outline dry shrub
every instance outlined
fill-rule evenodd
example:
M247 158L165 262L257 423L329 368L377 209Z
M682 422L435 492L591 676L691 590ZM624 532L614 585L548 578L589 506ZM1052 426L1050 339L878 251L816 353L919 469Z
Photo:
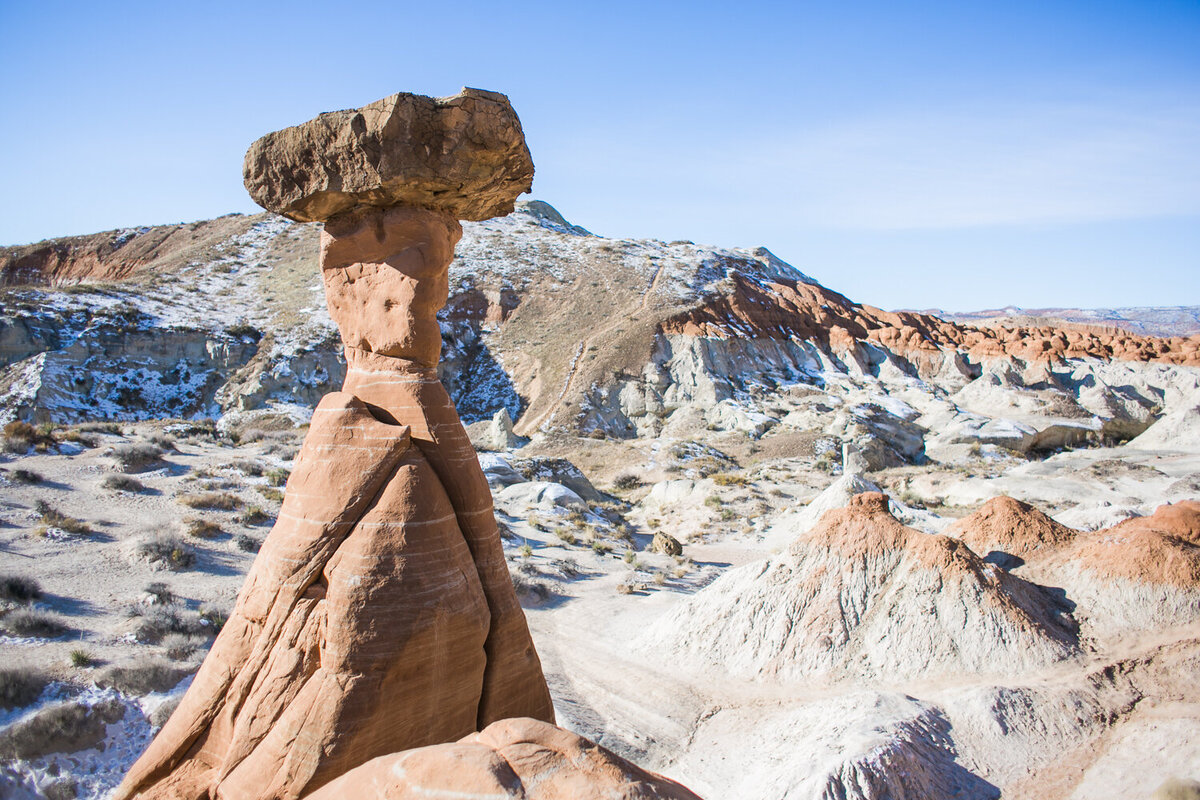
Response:
M146 437L149 443L159 448L161 452L176 451L176 442L172 437L161 434L153 434Z
M284 498L284 493L277 488L266 486L260 486L255 488L266 500L273 502L282 502Z
M262 465L252 461L245 460L242 460L231 463L231 468L241 472L247 476L255 477L262 476L264 471Z
M161 704L149 715L149 720L156 729L162 728L170 717L178 707L182 699L182 695L168 699Z
M124 472L142 472L157 466L161 463L162 448L154 444L144 443L116 445L109 452L109 456L113 458L119 469Z
M39 532L44 535L45 529L56 528L72 534L88 534L92 532L91 528L86 522L62 513L43 500L37 500L36 509L40 515L39 522L44 529Z
M5 615L0 621L0 625L12 635L43 638L57 637L67 631L67 626L58 618L50 614L30 609L21 609Z
M137 545L136 552L137 556L148 561L153 565L162 567L175 571L185 569L193 565L196 559L196 551L177 535L160 533L147 538Z
M56 443L53 434L54 426L50 424L35 426L29 423L17 420L5 425L3 431L4 438L3 449L7 452L19 454L28 452L31 447L41 452L47 450Z
M81 423L75 427L79 432L99 433L117 435L122 435L123 431L119 424L112 422L103 422L94 421Z
M246 534L239 534L235 540L235 544L238 549L244 552L253 553L257 553L261 549L262 541L256 538Z
M197 635L209 633L212 627L198 614L174 605L153 606L141 613L134 634L139 643L158 644L171 634Z
M189 659L194 653L205 645L207 640L201 637L179 633L171 633L163 637L161 644L165 654L171 661L183 661Z
M8 668L0 670L0 708L7 710L27 706L35 701L49 682L48 676L37 670L26 668Z
M102 484L103 488L119 491L131 492L135 493L144 491L147 487L139 481L126 475L109 475L103 480Z
M233 511L241 505L241 501L237 496L227 492L203 492L205 493L182 495L178 498L179 502L189 507L198 509Z
M276 468L266 472L265 475L270 485L274 487L280 487L285 486L287 481L290 476L290 471L283 468Z
M11 479L16 482L30 485L41 484L44 480L43 476L33 471L21 468L18 468L9 473Z
M632 473L624 473L616 477L613 484L615 489L625 491L636 489L644 484L640 477Z
M0 758L19 759L34 759L53 753L72 753L96 747L105 739L108 725L121 720L125 713L125 706L118 700L107 700L91 706L75 701L50 706L0 732Z
M223 533L221 526L211 521L201 518L193 518L184 521L183 525L186 533L197 538L210 539L217 537Z
M532 600L538 602L544 601L549 598L551 593L549 587L545 584L539 581L532 580L518 573L511 575L512 580L515 591L518 597Z
M102 671L96 678L96 684L104 688L113 688L127 694L140 696L153 692L163 692L172 689L191 672L188 668L155 658L142 657L124 663L111 666Z
M724 472L714 474L710 476L716 485L723 486L743 486L750 482L745 476L735 473Z
M250 525L260 525L271 520L271 516L258 506L251 506L244 511L240 516L240 521L245 524Z
M0 576L0 600L21 603L28 603L41 597L42 593L40 586L36 580L25 576L6 574Z

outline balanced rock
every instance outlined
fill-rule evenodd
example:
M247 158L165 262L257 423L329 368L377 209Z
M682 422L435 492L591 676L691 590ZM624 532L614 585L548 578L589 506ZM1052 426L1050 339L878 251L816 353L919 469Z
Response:
M480 798L522 800L700 800L691 791L668 779L643 770L582 737L540 721L527 718L504 720L454 743L431 746L374 759L310 795L311 800L423 800L427 798Z
M359 206L383 207L406 206L441 211L457 219L482 220L511 213L516 196L530 190L534 169L519 120L506 95L466 87L456 95L439 99L400 92L357 109L324 113L309 122L265 135L249 147L244 164L245 185L255 202L269 210L298 221L322 221Z
M330 313L341 332L348 367L342 391L326 395L318 406L288 485L282 509L247 578L234 609L178 708L114 793L120 798L298 798L376 757L456 740L510 716L554 720L549 692L507 569L487 482L452 402L436 375L442 336L435 316L448 297L448 268L462 230L455 216L486 215L511 204L530 176L514 152L526 153L519 125L502 95L470 91L445 103L401 94L357 115L325 117L255 143L247 159L271 204L302 186L362 187L364 175L374 169L384 190L306 194L310 215L321 219L342 205L354 206L328 221L321 242L321 265ZM440 207L376 207L396 202Z

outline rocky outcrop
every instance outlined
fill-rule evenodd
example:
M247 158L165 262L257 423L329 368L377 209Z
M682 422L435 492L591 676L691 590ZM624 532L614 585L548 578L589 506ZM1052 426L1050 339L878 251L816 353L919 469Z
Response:
M1070 543L1076 537L1076 531L1056 521L1030 505L1007 496L1001 496L988 501L977 511L948 527L946 533L962 540L976 553L1003 561L1000 566L1006 566L1014 558L1022 561L1049 553Z
M352 771L310 795L311 800L423 800L427 798L485 798L520 800L698 800L697 796L678 783L646 771L582 737L534 719L513 719L498 722L455 743L437 745L378 758Z
M853 498L846 508L826 512L815 529L797 538L785 555L732 570L666 615L648 634L648 643L674 660L751 678L840 680L885 675L892 678L958 673L998 674L1037 668L1079 654L1073 624L1040 589L985 562L958 540L905 527L889 511L886 495L866 492Z
M1200 336L1159 338L1102 328L1037 326L980 328L950 322L938 317L910 312L894 313L856 303L815 283L779 278L767 284L735 275L731 291L660 323L662 333L722 337L751 334L773 338L814 340L836 352L851 349L858 340L876 343L916 361L928 362L927 371L943 362L944 350L965 351L976 359L1013 357L1029 361L1059 361L1066 358L1100 358L1200 366Z
M1132 518L1098 531L1078 531L1055 521L1033 507L1008 497L994 498L975 513L958 521L946 531L988 556L988 560L1038 583L1060 587L1086 634L1100 638L1125 635L1189 624L1200 618L1200 503L1191 500L1161 507L1151 516Z
M533 166L517 116L505 95L466 87L453 97L433 98L400 92L357 109L325 113L306 123L268 134L254 143L247 152L244 165L245 186L254 200L265 208L297 221L322 221L360 205L382 208L401 206L434 209L459 219L482 220L512 212L515 198L532 187Z
M554 718L549 693L505 563L487 484L462 425L436 373L442 340L436 314L447 300L447 270L462 228L452 214L421 208L362 205L327 221L321 242L321 264L329 310L341 333L348 364L343 390L322 398L288 484L283 508L240 594L237 605L176 712L124 780L115 796L298 798L376 757L460 738L506 717ZM320 125L306 134L309 147L323 146L335 161L360 144ZM430 160L452 178L463 165L446 152L447 161ZM383 143L391 150L423 144L398 134ZM455 106L463 131L470 131L471 104ZM464 157L466 166L478 171L488 160Z

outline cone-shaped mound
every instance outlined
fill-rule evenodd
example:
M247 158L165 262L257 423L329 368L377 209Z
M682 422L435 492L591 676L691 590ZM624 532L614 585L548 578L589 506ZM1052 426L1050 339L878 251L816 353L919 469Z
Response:
M1038 588L983 561L961 541L905 527L889 513L886 495L868 493L856 496L846 508L827 512L813 531L797 539L785 555L733 570L673 610L647 633L651 643L671 658L698 666L713 666L740 676L788 679L805 676L902 678L953 672L1014 673L1074 656L1078 651L1073 621L1062 617L1054 602Z
M1039 510L1028 504L1007 496L999 496L988 501L980 509L950 526L946 532L959 538L975 552L984 555L997 551L1024 560L1051 552L1068 544L1076 537L1077 531L1054 520Z
M1129 519L1108 530L1127 532L1138 530L1154 531L1167 536L1187 541L1200 546L1200 501L1186 500L1177 503L1160 506L1151 516Z
M1118 578L1200 592L1200 503L1186 501L1178 504L1160 506L1152 516L1131 519L1089 535L1081 535L1075 547L1063 554L1060 562L1064 567L1073 564L1107 578Z

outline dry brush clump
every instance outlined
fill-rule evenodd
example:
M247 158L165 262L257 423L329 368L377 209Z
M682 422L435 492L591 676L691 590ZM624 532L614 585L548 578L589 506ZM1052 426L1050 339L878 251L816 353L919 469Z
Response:
M14 482L29 485L35 485L43 483L44 479L42 475L34 471L22 468L19 468L7 473L8 478Z
M152 566L177 571L189 568L195 563L197 556L195 549L177 535L160 532L149 536L136 544L134 552L135 558L149 562Z
M163 449L158 445L149 443L133 443L117 445L110 449L108 454L122 472L131 473L143 472L157 467L162 464Z
M23 454L33 449L39 452L44 452L57 443L53 433L55 427L51 424L36 426L23 421L15 420L5 425L3 431L3 449L7 452L17 454Z
M35 507L39 516L39 527L37 531L38 535L44 535L51 529L57 529L71 534L84 535L92 533L92 529L89 524L77 518L64 514L43 500L37 500Z
M177 498L179 502L191 508L203 510L217 510L230 511L235 510L241 506L242 502L236 495L228 492L202 492L204 493L182 495Z
M166 605L156 605L145 609L135 606L132 610L137 620L133 635L140 644L159 644L171 634L181 634L189 636L207 635L213 632L213 625L199 613L171 603Z
M213 539L225 533L219 524L203 518L192 518L183 521L182 523L185 533L196 538L207 539Z
M0 578L0 601L5 601L13 603L29 603L41 597L42 591L38 582L34 579L23 575L3 574Z
M130 695L140 696L154 692L164 692L173 688L192 671L188 668L158 658L141 657L105 668L95 679L96 684L103 688L112 688Z
M67 627L57 616L32 609L21 609L11 612L0 618L0 627L12 635L16 636L40 638L53 638L61 635L67 631Z
M71 753L96 747L102 743L107 733L107 726L122 719L125 714L125 707L119 700L109 700L90 705L75 700L50 706L0 732L0 758L29 760L53 753Z
M0 708L7 710L28 706L38 698L49 682L49 677L41 671L24 667L0 669Z
M127 475L108 475L102 482L103 488L118 491L137 493L145 491L147 487L139 481Z

